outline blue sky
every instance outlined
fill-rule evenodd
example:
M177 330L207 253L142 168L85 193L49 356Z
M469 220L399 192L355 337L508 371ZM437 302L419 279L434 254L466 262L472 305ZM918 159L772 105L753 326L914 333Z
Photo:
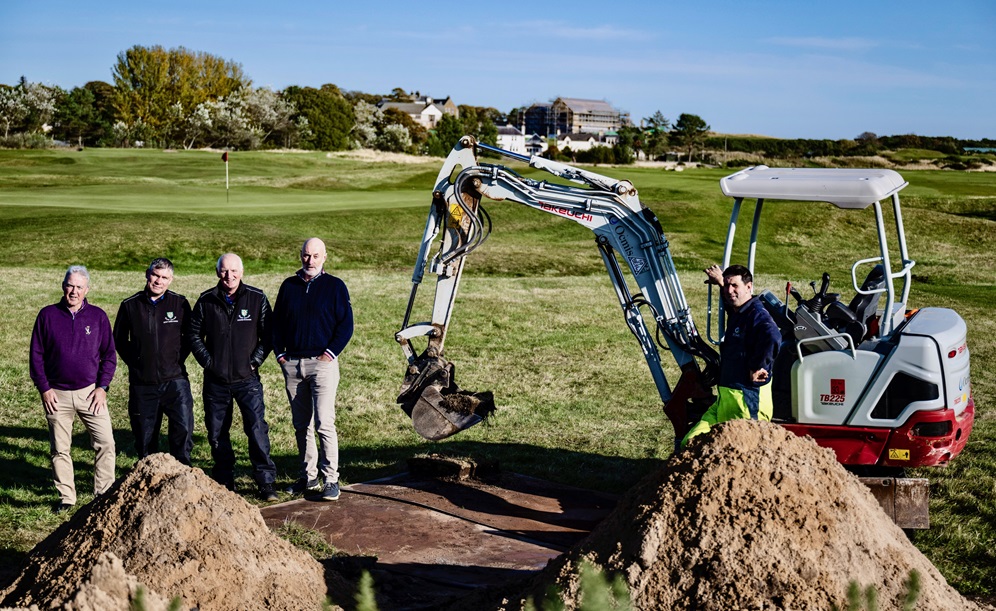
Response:
M964 138L996 138L996 0L901 1L713 1L673 3L653 0L452 2L231 1L0 0L0 83L14 84L20 76L69 89L91 80L112 81L111 69L118 53L134 45L182 46L237 61L257 87L316 86L332 82L343 89L385 94L396 87L437 96L451 95L458 104L495 107L502 111L559 96L604 99L630 113L635 123L659 110L672 121L685 112L699 115L717 132L808 138L852 138L867 130L882 135L913 133Z

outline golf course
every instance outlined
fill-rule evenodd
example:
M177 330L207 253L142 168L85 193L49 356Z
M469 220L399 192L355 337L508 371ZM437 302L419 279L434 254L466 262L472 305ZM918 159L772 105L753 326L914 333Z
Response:
M169 257L177 270L171 289L193 301L216 282L214 264L221 253L237 252L245 263L244 281L275 299L280 282L300 267L299 250L304 239L317 235L329 246L326 270L344 279L349 290L357 328L342 356L337 416L343 483L364 482L399 471L409 457L434 453L498 461L503 469L597 491L623 493L672 454L675 440L638 345L626 325L591 233L574 223L508 202L483 201L495 227L488 241L468 258L446 342L446 357L456 364L458 384L468 390L493 392L498 409L488 421L441 442L424 441L395 402L406 364L394 336L401 326L440 158L313 152L232 152L226 168L219 152L122 149L0 150L0 587L14 577L31 548L67 519L51 512L58 499L52 483L45 413L28 373L28 342L38 310L60 299L63 275L70 264L86 265L92 278L88 300L114 317L122 300L143 288L145 268L154 257ZM898 170L910 184L901 193L907 242L915 264L908 308L941 307L955 309L967 323L976 421L964 452L946 467L914 470L911 475L930 479L931 529L908 532L911 540L961 594L992 602L996 597L996 333L992 312L996 286L990 255L996 251L996 172ZM768 289L783 297L787 280L803 292L826 271L845 302L851 298L850 271L853 261L878 255L872 210L840 210L830 204L772 203L761 231L755 269L755 292ZM702 269L721 258L732 202L720 192L719 179L735 170L620 166L591 168L594 172L631 181L661 222L697 324L705 336L707 296ZM279 489L297 478L297 449L281 372L271 355L260 368ZM108 396L117 447L118 477L137 461L127 411L127 368L120 362ZM77 420L72 449L81 506L92 499L93 455L85 430ZM192 357L186 361L195 400L194 466L207 469L211 463L200 401L202 371ZM244 435L236 415L237 490L255 504ZM428 278L419 295L421 312L429 312L433 284ZM523 175L544 179L523 164L509 166ZM661 354L674 380L679 372L667 354ZM737 236L746 245L746 221Z

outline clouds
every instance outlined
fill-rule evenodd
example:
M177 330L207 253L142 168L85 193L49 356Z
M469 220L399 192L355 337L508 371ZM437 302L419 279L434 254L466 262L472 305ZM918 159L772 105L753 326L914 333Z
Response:
M860 38L832 38L813 36L809 37L773 37L762 39L761 42L773 45L797 48L842 51L852 52L859 51L867 51L879 45L876 41Z

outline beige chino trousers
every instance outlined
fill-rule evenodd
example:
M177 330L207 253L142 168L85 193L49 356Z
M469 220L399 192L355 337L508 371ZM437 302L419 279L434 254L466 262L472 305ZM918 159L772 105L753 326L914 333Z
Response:
M51 459L55 486L63 504L74 505L77 499L73 463L70 452L72 443L72 432L75 415L79 416L89 434L92 447L95 451L94 476L94 494L98 495L106 491L115 480L115 446L109 409L105 408L100 414L92 414L88 395L94 390L95 384L78 390L55 390L57 401L57 411L53 414L46 413L49 429Z

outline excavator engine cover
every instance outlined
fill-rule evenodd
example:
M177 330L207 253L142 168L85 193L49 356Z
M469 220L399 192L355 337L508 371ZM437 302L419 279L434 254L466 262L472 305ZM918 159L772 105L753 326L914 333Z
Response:
M410 366L406 374L397 400L403 411L412 418L415 430L426 439L434 441L444 439L483 421L496 409L492 392L477 393L462 390L455 384L453 364L440 357L423 356Z

